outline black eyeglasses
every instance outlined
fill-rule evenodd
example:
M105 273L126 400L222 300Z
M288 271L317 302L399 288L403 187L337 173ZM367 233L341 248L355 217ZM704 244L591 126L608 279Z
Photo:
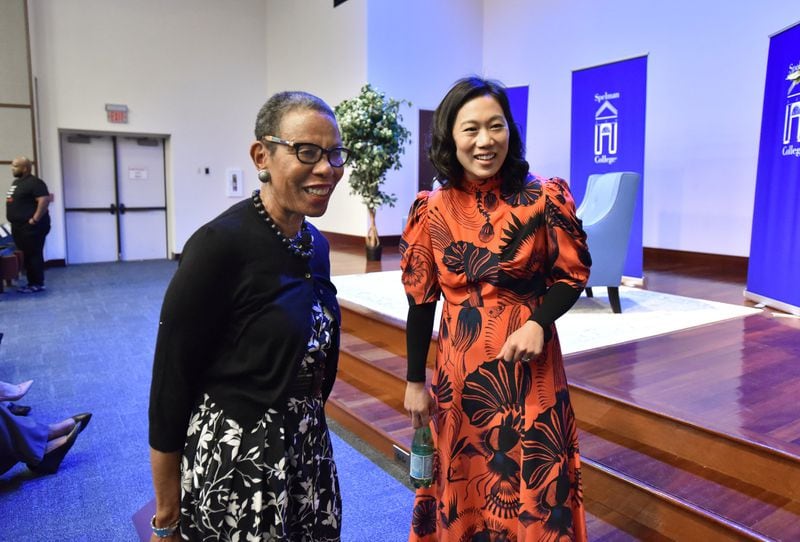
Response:
M333 167L341 167L345 165L352 154L350 150L344 147L337 147L325 149L313 143L295 142L268 135L261 138L269 142L287 146L293 149L298 160L302 163L312 165L318 163L325 154L329 163Z

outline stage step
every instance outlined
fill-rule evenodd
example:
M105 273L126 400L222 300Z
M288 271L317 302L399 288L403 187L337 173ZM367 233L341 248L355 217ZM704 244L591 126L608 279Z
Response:
M347 301L340 301L342 316L342 331L356 336L361 339L398 356L405 356L405 323L393 318L364 308ZM428 357L428 366L432 367L435 361L436 349L436 340L432 339Z
M371 445L375 449L391 459L396 459L395 446L408 452L413 434L409 418L370 394L349 383L347 377L340 371L339 375L325 407L327 415Z
M631 532L648 530L647 540L656 532L674 540L800 540L800 510L797 499L796 475L800 470L800 462L795 458L760 445L714 433L659 413L647 411L617 398L609 397L588 386L571 383L570 390L580 430L587 509L602 519ZM408 419L402 407L405 381L404 340L400 324L380 317L375 318L345 309L339 377L332 398L331 415L390 458L395 456L395 445L407 451L411 436Z
M579 429L579 438L584 467L585 494L587 499L614 503L617 512L632 516L674 540L800 540L800 518L797 507L778 496L686 461L681 458L656 449L652 449L599 428Z
M589 430L595 428L619 435L618 440L628 439L645 448L668 452L681 461L703 466L706 472L713 471L757 488L767 496L779 498L785 502L800 502L800 458L758 443L713 431L673 417L665 413L645 409L625 400L609 396L585 384L570 380L570 393L579 426Z

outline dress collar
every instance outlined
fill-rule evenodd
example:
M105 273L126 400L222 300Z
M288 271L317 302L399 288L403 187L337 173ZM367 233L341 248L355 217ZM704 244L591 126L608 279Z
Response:
M490 178L478 181L473 181L463 178L460 185L464 191L471 192L486 192L498 188L502 182L500 175L496 175Z

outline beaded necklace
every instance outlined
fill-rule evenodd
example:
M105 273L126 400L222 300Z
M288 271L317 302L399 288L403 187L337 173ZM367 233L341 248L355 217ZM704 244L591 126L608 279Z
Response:
M313 236L310 231L307 223L303 221L300 231L292 238L287 238L269 215L260 197L260 190L257 189L252 192L252 201L258 213L263 219L288 251L303 259L310 259L313 255L314 250L313 241Z

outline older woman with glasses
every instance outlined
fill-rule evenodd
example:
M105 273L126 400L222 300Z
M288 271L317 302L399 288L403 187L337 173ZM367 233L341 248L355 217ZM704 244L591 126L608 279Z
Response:
M339 540L342 504L323 407L335 379L339 341L339 310L330 276L329 245L319 231L304 219L323 215L351 152L343 146L333 110L319 98L303 92L286 92L273 95L259 111L250 153L263 188L200 228L186 243L178 269L167 290L161 312L151 385L149 438L156 503L152 539L227 540Z

